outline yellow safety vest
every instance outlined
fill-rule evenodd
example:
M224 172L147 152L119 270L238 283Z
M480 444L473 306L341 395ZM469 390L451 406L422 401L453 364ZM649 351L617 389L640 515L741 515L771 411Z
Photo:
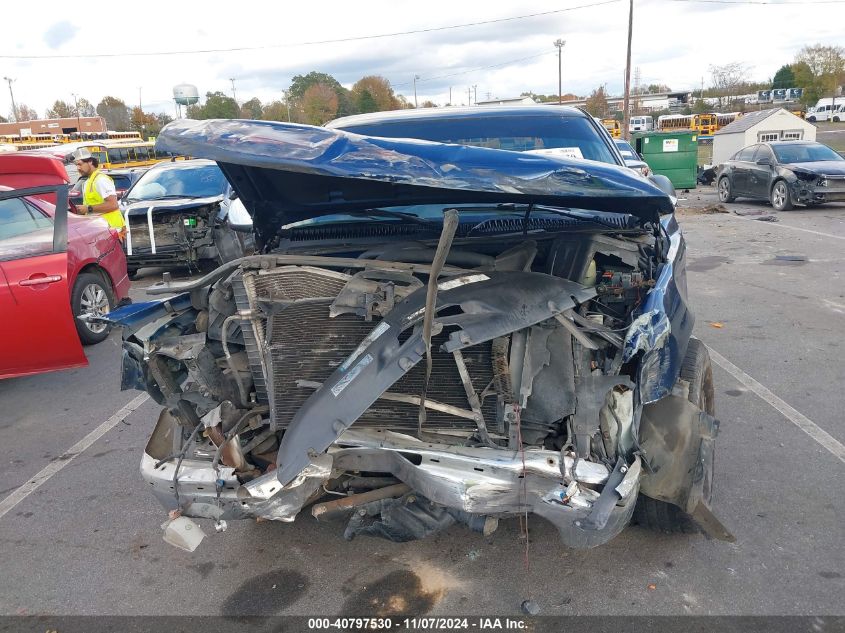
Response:
M94 181L98 177L110 178L106 175L102 174L99 170L95 170L87 179L83 189L83 204L86 206L90 205L93 206L103 203L104 199L93 186ZM111 226L119 229L125 226L122 214L119 210L115 210L101 215Z

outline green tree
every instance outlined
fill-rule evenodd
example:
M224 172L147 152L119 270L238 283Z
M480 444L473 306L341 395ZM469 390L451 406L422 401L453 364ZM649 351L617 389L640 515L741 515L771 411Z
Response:
M335 117L338 110L338 96L332 86L325 84L318 83L309 87L303 95L301 102L306 123L313 125L321 125Z
M396 97L390 83L386 78L374 75L370 75L362 78L353 85L352 92L360 109L361 100L364 92L368 92L371 98L375 101L378 111L383 111L396 109L398 104Z
M77 116L73 105L61 100L56 100L51 108L47 109L45 113L45 118L51 119L56 118L69 118Z
M262 118L263 110L261 102L258 98L252 98L244 103L241 107L240 112L241 118L251 119L255 119L257 120Z
M591 95L586 99L585 108L589 114L595 117L605 118L609 110L604 86L601 86L592 91Z
M220 91L206 93L206 99L205 103L201 108L201 116L197 118L208 119L234 119L239 117L240 109L236 101L231 97Z
M706 113L710 112L710 107L704 99L697 99L694 104L692 108L691 113L697 114Z
M368 90L365 89L360 91L358 95L357 105L360 113L367 113L379 111L378 105L376 101Z
M800 102L806 106L811 106L816 104L822 95L821 87L814 76L810 66L805 62L796 62L791 65L796 87L803 88L803 93Z
M105 96L99 103L96 108L96 113L105 120L107 129L115 131L128 131L130 127L130 113L129 109L124 101L118 98L110 96Z
M806 70L802 65L802 71L808 70L812 77L808 91L806 86L804 96L808 97L808 93L816 98L811 101L806 101L802 98L805 103L812 104L822 96L828 96L835 97L838 89L845 81L845 48L838 46L825 46L817 44L803 47L796 56L796 65L801 64L806 65Z
M264 120L288 122L288 112L287 103L277 100L263 106L261 118Z
M78 110L78 115L82 117L93 117L98 115L95 108L87 99L83 98L78 98L75 105Z
M775 73L771 87L773 89L780 89L796 87L794 74L791 65L784 65Z
M354 97L333 76L317 71L312 71L304 75L297 75L293 77L291 85L287 93L287 97L291 110L291 119L296 122L308 122L308 115L305 111L304 97L308 89L316 85L328 86L335 93L337 104L335 111L335 116L343 116L356 113L357 109Z

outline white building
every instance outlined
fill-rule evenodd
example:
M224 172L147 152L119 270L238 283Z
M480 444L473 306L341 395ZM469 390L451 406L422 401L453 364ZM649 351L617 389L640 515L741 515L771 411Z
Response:
M527 105L536 103L531 97L527 96L526 97L522 97L498 99L479 101L475 104L479 106L502 105Z
M715 133L713 140L712 164L717 165L724 162L744 147L760 142L782 140L816 140L816 127L781 107L748 113L744 115Z

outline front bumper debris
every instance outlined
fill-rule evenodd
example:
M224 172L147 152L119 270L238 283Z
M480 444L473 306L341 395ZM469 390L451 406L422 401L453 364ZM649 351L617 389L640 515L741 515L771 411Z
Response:
M621 477L614 481L615 472L603 465L576 459L575 454L539 449L513 450L454 446L424 442L405 434L369 429L349 429L323 454L318 455L289 483L283 486L272 470L242 485L231 467L212 468L213 446L203 455L202 449L179 464L178 482L174 482L177 460L161 463L148 452L173 431L164 417L153 435L141 463L141 473L162 505L169 510L181 509L183 515L220 520L251 518L291 522L303 508L322 494L322 489L338 471L360 471L388 473L408 485L416 496L444 509L454 518L480 532L489 519L533 512L555 524L565 545L577 548L593 547L605 543L619 533L630 520L638 492L641 472L639 457L629 466L623 464ZM347 535L356 532L350 524Z

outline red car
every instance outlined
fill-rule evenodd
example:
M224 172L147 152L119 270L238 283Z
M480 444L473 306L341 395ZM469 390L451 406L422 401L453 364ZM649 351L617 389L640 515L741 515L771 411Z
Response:
M0 156L0 312L3 316L4 331L0 337L0 378L25 375L87 365L80 343L91 344L104 340L109 334L108 326L85 322L75 317L86 314L103 314L128 297L130 283L127 275L126 260L117 232L102 218L68 214L67 175L61 162L48 157L23 163L13 154ZM55 206L46 200L59 198L59 205Z

